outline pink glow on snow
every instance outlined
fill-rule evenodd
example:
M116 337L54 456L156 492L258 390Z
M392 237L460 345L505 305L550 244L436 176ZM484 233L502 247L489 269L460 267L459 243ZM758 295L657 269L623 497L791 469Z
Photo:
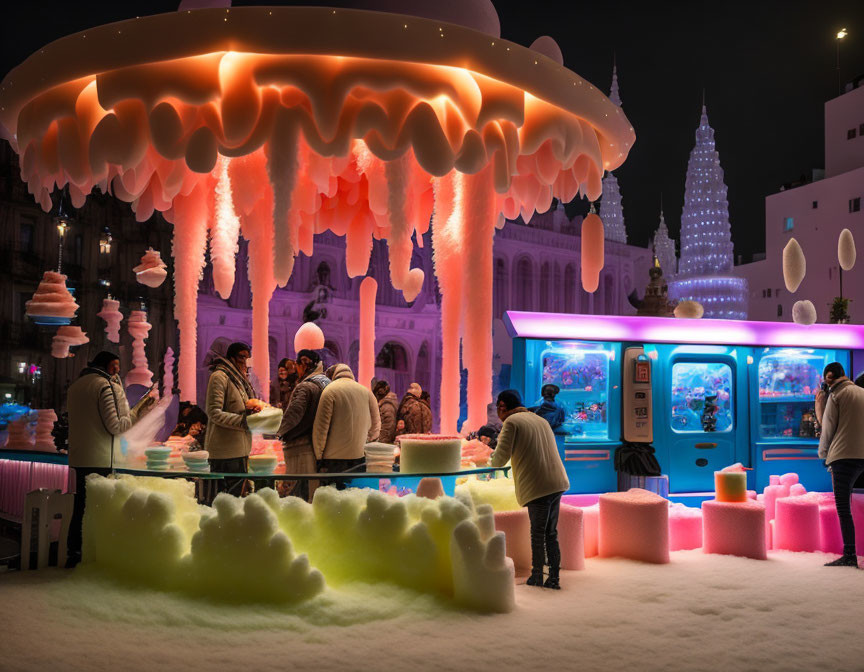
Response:
M815 324L808 326L785 323L711 319L707 320L682 320L658 317L585 315L507 311L504 321L511 337L613 341L630 341L654 343L681 343L754 346L864 349L864 325Z

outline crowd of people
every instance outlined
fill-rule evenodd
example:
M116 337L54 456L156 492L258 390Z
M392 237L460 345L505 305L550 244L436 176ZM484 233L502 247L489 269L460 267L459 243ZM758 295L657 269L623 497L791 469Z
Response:
M277 435L282 442L287 474L325 475L362 470L365 462L364 445L372 441L394 443L398 435L431 433L432 415L429 399L418 383L412 383L400 401L385 380L375 381L371 390L357 382L349 365L338 362L325 370L319 352L301 349L295 360L283 359L270 392L271 403L284 411ZM517 501L529 511L533 569L527 584L559 589L560 553L557 540L557 525L561 496L570 488L553 430L561 415L554 398L559 389L545 385L539 407L526 409L517 390L506 390L498 395L496 409L501 431L491 424L483 426L473 436L493 448L490 465L498 467L511 463ZM110 352L101 352L91 361L68 391L69 463L76 472L76 501L70 530L68 567L79 563L81 555L81 532L85 501L85 478L92 473L107 475L113 467L115 441L151 408L155 398L146 394L135 406L129 406L119 375L120 359ZM253 439L246 419L263 408L246 374L252 348L240 342L231 344L225 354L212 357L204 410L187 403L180 409L176 435L193 437L191 449L206 449L212 471L238 475L214 481L220 491L243 495ZM851 512L851 492L864 471L864 375L852 383L841 364L835 362L824 368L822 389L816 394L816 417L821 429L819 453L831 475L844 546L843 555L828 566L857 566L854 524ZM287 483L287 494L310 498L314 480L305 479Z

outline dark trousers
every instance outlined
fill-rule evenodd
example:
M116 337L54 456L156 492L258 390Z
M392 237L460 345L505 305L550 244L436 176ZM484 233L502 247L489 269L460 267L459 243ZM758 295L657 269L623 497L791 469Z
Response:
M342 473L350 470L354 473L361 473L365 472L365 457L353 459L323 459L318 461L318 473ZM344 479L322 479L321 486L331 485L335 485L337 490L344 490L347 486Z
M111 468L81 467L75 467L75 493L73 513L70 523L68 538L67 552L69 557L80 557L82 552L83 524L86 502L86 477L91 474L106 476L111 473Z
M843 539L844 548L843 555L855 555L856 551L854 523L851 509L851 495L855 482L864 471L864 459L841 459L830 463L835 501Z
M562 491L541 497L526 503L529 515L532 556L532 570L536 572L542 572L547 556L550 570L556 576L560 567L561 557L557 529Z
M243 496L246 479L237 477L227 477L223 479L209 479L203 480L204 486L202 490L204 503L210 505L217 494L224 492L239 497ZM227 473L248 473L248 456L239 458L217 459L209 459L208 461L212 472Z

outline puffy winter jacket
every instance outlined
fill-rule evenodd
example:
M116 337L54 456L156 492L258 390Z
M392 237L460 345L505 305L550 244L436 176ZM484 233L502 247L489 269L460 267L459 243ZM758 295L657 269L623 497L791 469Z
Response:
M823 415L819 449L819 457L826 460L827 465L839 459L864 459L864 388L859 387L845 376L832 386L828 397Z
M212 459L228 459L249 456L251 449L252 437L246 423L246 403L254 394L248 381L229 360L219 357L214 362L206 393L205 410L208 417L208 424L205 441L205 448Z
M119 377L110 377L104 370L88 367L83 370L80 376L68 389L67 404L69 423L68 443L69 447L69 465L73 467L96 467L107 468L111 466L112 447L119 448L119 436L130 429L137 419L135 413L131 411Z
M499 435L496 448L491 457L491 466L502 467L511 461L516 497L520 506L524 506L529 502L549 494L566 491L569 487L569 481L557 447L555 436L547 420L521 407L505 419Z
M358 459L364 457L364 445L368 442L376 440L380 432L380 420L378 404L371 390L356 382L350 368L345 364L335 366L332 382L322 391L313 431L313 445L317 459Z
M398 400L394 392L390 392L383 398L378 403L380 419L380 431L378 439L379 442L391 444L395 443L397 419Z

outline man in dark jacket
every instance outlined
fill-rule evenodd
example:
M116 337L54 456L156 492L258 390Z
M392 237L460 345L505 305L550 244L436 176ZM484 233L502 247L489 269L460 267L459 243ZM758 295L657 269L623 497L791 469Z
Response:
M298 353L296 363L298 381L284 410L282 422L277 434L282 442L287 474L307 474L316 473L317 465L312 440L313 428L321 393L330 382L323 372L320 355L312 350L304 349ZM314 490L307 481L285 481L288 493L308 500Z

